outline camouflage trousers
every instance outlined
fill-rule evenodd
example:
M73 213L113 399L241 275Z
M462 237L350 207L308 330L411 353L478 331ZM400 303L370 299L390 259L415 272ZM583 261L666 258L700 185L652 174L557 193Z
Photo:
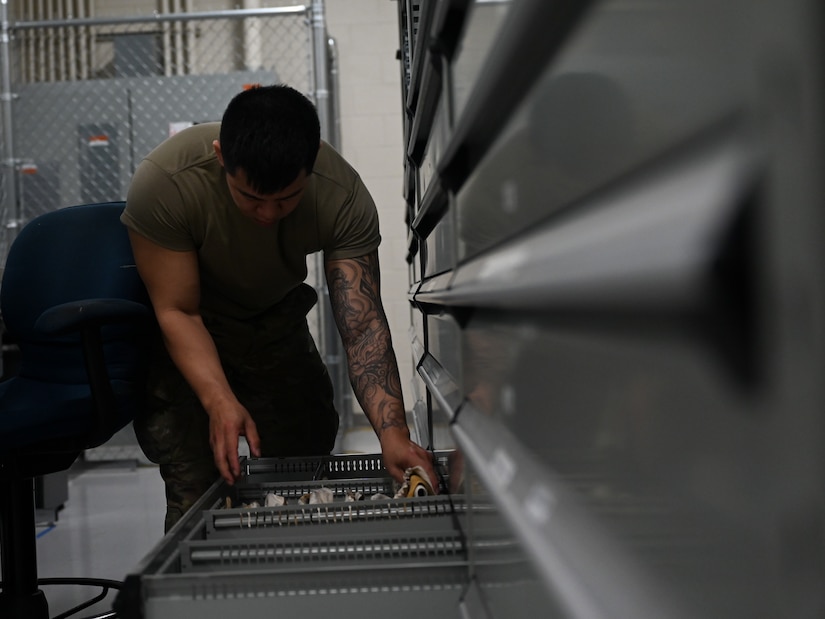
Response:
M261 441L261 454L266 457L327 455L333 449L338 427L338 415L334 407L332 383L307 327L306 314L318 298L310 286L302 285L291 293L277 306L263 316L243 321L202 313L205 324L216 344L224 371L235 395L250 413L256 424ZM209 441L208 417L194 393L171 361L162 344L158 341L149 378L146 410L135 420L134 426L138 440L146 456L158 465L166 487L167 508L165 531L169 530L218 478Z

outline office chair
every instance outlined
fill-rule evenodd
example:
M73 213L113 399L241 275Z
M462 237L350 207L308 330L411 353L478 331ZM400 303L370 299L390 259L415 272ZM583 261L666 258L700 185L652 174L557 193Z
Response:
M68 469L83 450L102 444L131 420L140 405L146 369L146 343L156 326L149 300L135 267L126 228L118 220L125 204L113 202L68 207L41 215L24 226L10 248L0 289L0 309L7 331L19 347L19 370L15 376L0 383L0 552L2 556L2 592L0 596L0 617L7 619L49 619L48 603L39 586L56 584L93 585L104 589L98 596L60 615L64 617L77 613L106 597L109 588L118 588L119 582L100 579L38 579L36 558L34 477Z

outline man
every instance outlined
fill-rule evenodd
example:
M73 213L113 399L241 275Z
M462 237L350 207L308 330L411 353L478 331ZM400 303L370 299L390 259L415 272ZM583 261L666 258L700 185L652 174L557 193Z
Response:
M318 297L306 283L306 255L322 250L333 314L344 344L353 390L379 439L386 469L399 482L406 469L420 464L436 480L429 452L410 440L394 351L380 296L380 277L377 248L380 242L376 207L357 173L321 138L318 117L313 104L296 90L280 85L248 89L231 100L220 123L197 125L172 136L144 158L134 174L122 220L128 227L138 269L150 295L163 338L151 371L147 412L135 421L136 434L147 457L158 463L167 488L167 531L219 475L231 485L239 475L238 439L245 436L253 456L307 456L330 453L339 426L330 379L309 333L305 316Z

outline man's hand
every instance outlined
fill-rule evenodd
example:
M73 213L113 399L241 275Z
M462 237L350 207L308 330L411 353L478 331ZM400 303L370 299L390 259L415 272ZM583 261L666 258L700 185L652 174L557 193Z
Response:
M385 468L398 483L403 483L405 471L409 468L420 465L429 476L433 489L437 494L439 485L439 479L436 474L431 453L410 439L408 432L400 429L383 431L380 441Z
M244 435L250 448L250 453L256 457L260 457L260 441L255 423L249 413L241 404L236 402L231 405L227 405L214 409L209 413L210 441L215 463L221 476L229 485L233 484L240 474L240 467L238 455L238 448L239 436Z

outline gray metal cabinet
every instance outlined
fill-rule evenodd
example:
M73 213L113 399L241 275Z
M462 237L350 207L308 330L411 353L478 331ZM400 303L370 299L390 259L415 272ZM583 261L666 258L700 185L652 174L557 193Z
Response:
M451 437L435 447L456 446L454 484L474 500L494 506L500 526L512 533L525 559L528 586L502 587L501 573L477 566L461 604L470 616L509 617L530 607L549 617L816 617L825 612L823 581L823 387L823 180L823 7L812 0L600 2L528 0L505 2L446 0L418 3L417 37L402 32L402 54L415 69L404 97L411 277L418 373L425 388L418 426L447 424ZM460 527L474 547L472 517Z
M473 508L482 543L473 551L477 561L492 570L506 568L518 562L517 549L505 529L486 524L495 514L476 505L471 507L459 496L394 497L394 484L382 467L380 455L343 455L312 458L255 459L242 462L243 478L231 488L219 479L127 578L114 606L123 619L222 619L229 614L254 615L363 617L381 607L396 617L416 619L424 609L441 617L460 617L459 602L469 579L468 548L455 519ZM332 500L324 503L301 503L301 497L319 492L328 493ZM436 453L438 470L446 474L448 453ZM283 498L285 505L265 505L267 492ZM348 501L357 492L362 498Z

